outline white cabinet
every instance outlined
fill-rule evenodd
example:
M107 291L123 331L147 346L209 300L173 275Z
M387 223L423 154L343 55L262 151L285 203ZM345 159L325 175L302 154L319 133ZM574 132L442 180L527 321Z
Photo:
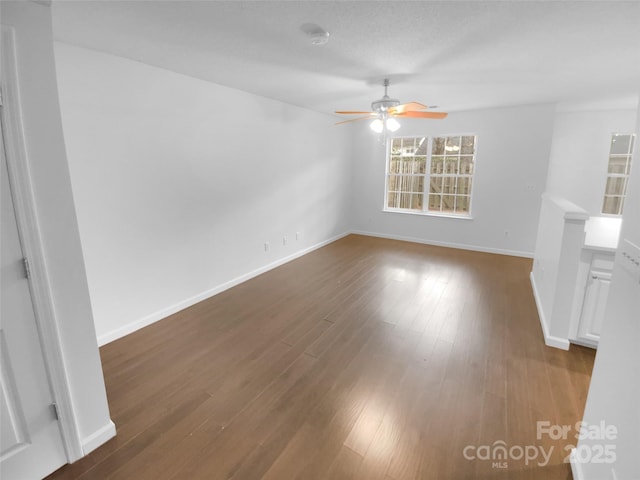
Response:
M593 347L597 347L605 317L605 312L614 260L614 253L594 252L585 249L583 256L583 261L588 260L588 264L582 270L583 274L578 278L578 285L582 284L584 289L577 327L574 337L573 342Z
M579 338L593 343L597 345L600 335L604 319L605 310L611 279L611 273L591 270L590 277L587 282L580 321L578 333Z

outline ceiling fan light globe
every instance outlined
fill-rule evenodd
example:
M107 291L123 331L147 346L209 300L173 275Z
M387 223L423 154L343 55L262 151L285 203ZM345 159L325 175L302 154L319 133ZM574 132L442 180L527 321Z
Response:
M394 132L398 130L401 126L401 125L396 119L392 118L388 118L386 121L386 127L390 132Z
M377 133L381 133L383 131L384 125L381 119L377 118L371 122L369 126L370 126L371 130L372 130Z

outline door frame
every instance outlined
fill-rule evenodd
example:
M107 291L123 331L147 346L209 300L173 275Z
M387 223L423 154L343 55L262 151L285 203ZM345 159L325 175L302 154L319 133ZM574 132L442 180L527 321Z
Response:
M17 73L17 57L15 47L15 32L12 27L1 25L1 51L0 110L3 140L9 178L20 239L24 255L28 259L30 268L29 283L45 364L58 414L61 433L68 462L71 463L84 456L81 439L73 404L71 389L65 364L60 332L55 313L51 286L48 275L43 244L40 232L33 188L28 162L20 104L20 94Z

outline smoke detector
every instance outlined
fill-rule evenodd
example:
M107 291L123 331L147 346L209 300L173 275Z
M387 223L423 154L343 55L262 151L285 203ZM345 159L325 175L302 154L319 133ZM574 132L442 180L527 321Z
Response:
M300 28L307 36L310 40L311 44L317 46L325 45L328 41L330 36L329 32L328 32L320 26L316 24L310 23L304 23Z

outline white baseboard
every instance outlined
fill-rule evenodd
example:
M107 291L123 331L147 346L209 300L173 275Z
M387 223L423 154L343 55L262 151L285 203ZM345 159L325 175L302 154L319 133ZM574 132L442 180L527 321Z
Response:
M560 349L569 350L570 344L569 340L562 338L550 335L548 329L546 318L541 304L539 294L537 289L533 272L530 272L530 280L537 309L540 322L544 337L545 343L546 345Z
M98 345L102 346L108 343L140 329L187 308L199 302L207 299L259 275L298 258L304 255L336 241L350 234L350 232L345 232L338 235L294 253L286 257L280 259L219 285L151 314L111 331L97 337Z
M110 420L107 424L92 434L82 440L82 451L85 456L97 448L105 443L116 435L116 428L114 423Z
M98 336L98 345L102 346L110 342L134 332L193 305L268 271L298 258L304 255L338 240L350 234L355 234L424 244L452 248L529 258L533 257L532 252L524 252L445 242L432 241L418 238L354 230L343 233L306 248L295 253L240 276L158 311L106 333Z
M360 235L382 238L423 244L451 248L489 253L528 258L533 258L533 252L527 252L517 251L472 245L437 241L427 239L412 237L386 234L357 230L353 230L349 233Z

